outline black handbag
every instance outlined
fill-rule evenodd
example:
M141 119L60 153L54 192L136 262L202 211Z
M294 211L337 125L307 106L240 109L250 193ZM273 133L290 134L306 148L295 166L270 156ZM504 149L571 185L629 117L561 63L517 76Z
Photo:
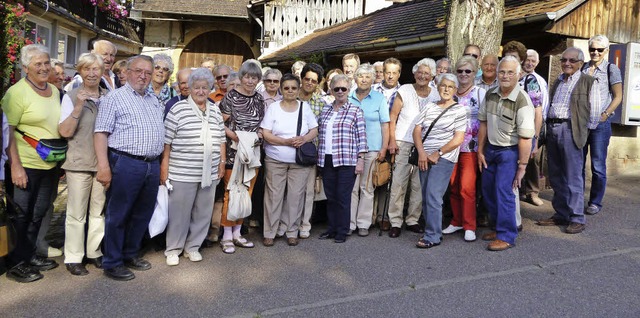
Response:
M313 142L306 142L298 148L296 148L296 164L304 166L311 166L317 164L317 148ZM298 116L297 127L297 131L296 135L300 136L301 127L302 123L302 110L303 106L301 101L300 103Z
M426 133L422 139L422 144L424 144L424 142L437 121L451 108L457 104L458 103L454 103L454 104L444 109L438 116L431 124L428 128L427 132ZM419 155L415 146L416 145L412 146L409 154L408 163L409 163L413 165L418 166Z

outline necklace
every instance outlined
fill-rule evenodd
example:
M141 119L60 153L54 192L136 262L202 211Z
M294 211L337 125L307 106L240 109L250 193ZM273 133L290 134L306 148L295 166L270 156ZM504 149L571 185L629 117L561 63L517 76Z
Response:
M25 77L26 81L27 81L34 87L40 91L42 91L43 92L47 90L48 86L49 85L45 85L45 88L41 88L39 87L28 78L28 77L29 76Z

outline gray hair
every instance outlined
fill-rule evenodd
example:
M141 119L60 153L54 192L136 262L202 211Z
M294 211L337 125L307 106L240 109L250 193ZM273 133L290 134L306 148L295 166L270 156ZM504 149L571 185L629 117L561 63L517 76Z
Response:
M521 71L521 64L519 60L516 57L508 55L506 56L504 56L499 62L497 68L499 70L501 69L501 65L505 62L513 62L517 65L516 72L518 75Z
M239 74L240 73L234 72L230 72L227 79L227 83L229 83L233 81L238 80L240 79Z
M94 65L92 64L97 63L101 70L104 72L104 63L102 58L99 54L95 53L85 53L81 54L76 65L76 69L78 72L82 69L87 66Z
M607 36L602 34L598 34L590 38L588 42L589 47L591 47L594 42L597 42L605 46L605 48L608 48L610 44L609 40Z
M451 72L451 61L447 57L443 57L436 61L436 69L441 63L446 62L449 64L447 72Z
M109 46L114 50L114 54L117 53L117 46L113 43L107 40L98 40L93 43L93 49L94 51L98 49L100 47Z
M335 84L340 81L343 81L347 83L348 86L350 82L350 80L347 75L341 74L337 74L331 79L330 86L331 88L335 87Z
M306 64L306 62L299 60L294 63L293 64L291 68L291 69L293 73L296 68L302 69Z
M172 60L170 56L164 53L158 53L160 54L156 54L153 58L153 62L154 68L157 63L161 61L166 63L168 68L169 68L169 74L172 74L174 69L174 65Z
M49 56L49 52L48 48L42 45L38 44L32 44L24 46L21 50L21 61L23 66L28 66L31 62L31 60L34 56L42 54L47 54L47 56Z
M189 75L190 75L192 71L196 70L198 68L191 69L193 68L186 67L188 68L183 68L179 70L178 71L176 74L176 82L179 83L180 81L180 77L183 73L187 73L189 74L187 78L187 83L189 79ZM203 67L207 69L209 68Z
M455 65L456 69L463 65L470 64L473 71L473 72L477 72L478 68L478 61L477 59L472 57L473 56L462 56Z
M534 56L537 62L538 61L539 63L539 56L538 52L532 49L528 49L527 52L527 56Z
M383 67L384 62L382 61L377 61L374 63L373 64L374 69L376 67Z
M431 76L435 76L436 72L436 64L434 60L430 58L423 58L414 65L411 72L415 74L418 70L420 66L425 66L429 68L430 70Z
M232 68L226 65L222 64L218 65L216 65L213 70L213 73L216 77L220 70L224 68L225 68L230 72L228 73L232 73Z
M51 59L50 62L52 68L56 66L60 66L60 67L64 68L64 62L58 59Z
M450 81L454 83L456 88L460 87L459 86L459 83L457 78L458 77L451 73L442 73L444 74L439 74L436 78L436 82L438 85L442 82L440 81L446 80Z
M213 87L214 83L214 78L212 73L209 69L204 67L199 67L201 68L196 68L195 70L191 71L191 73L188 80L188 87L192 87L194 82L201 81L207 81L209 88Z
M238 76L241 78L247 75L251 76L252 77L257 77L258 81L262 79L262 71L260 62L254 59L249 59L245 61L244 61L241 66L238 72Z
M370 74L374 79L376 75L376 73L374 68L371 64L367 63L363 63L357 68L354 74L356 77L362 74Z
M270 68L264 72L264 78L272 74L274 74L276 75L278 79L280 79L282 78L282 74L280 70L272 68Z
M153 60L151 57L144 55L136 55L127 59L127 68L128 70L130 66L135 60L140 59L141 59L148 62L153 66L154 65Z
M580 48L576 47L569 47L563 51L562 55L569 52L577 52L578 54L577 58L581 61L584 62L585 59L584 54L584 53Z

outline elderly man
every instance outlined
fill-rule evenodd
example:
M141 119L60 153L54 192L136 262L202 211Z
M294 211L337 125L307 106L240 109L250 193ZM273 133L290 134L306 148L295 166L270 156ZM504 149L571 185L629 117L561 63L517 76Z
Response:
M433 79L429 84L431 88L437 90L437 86L436 79L437 75L448 73L451 73L451 65L450 60L446 57L444 57L436 61L436 75Z
M315 63L309 63L303 67L300 75L302 84L299 91L298 100L308 102L317 120L325 104L317 89L320 81L324 75L324 71L322 67ZM312 215L315 191L316 169L312 169L307 182L307 187L303 214L299 225L300 231L299 237L305 239L310 236L311 225L310 220ZM284 234L284 231L279 231L279 234Z
M382 61L378 61L374 63L373 66L375 70L375 75L374 84L378 84L382 82L384 79L384 62Z
M191 68L185 68L178 71L176 75L179 94L173 97L167 101L165 105L164 118L173 105L179 101L186 99L189 95L189 89L188 80L191 73Z
M499 61L497 55L493 54L488 54L483 57L480 66L481 72L482 70L482 75L476 78L475 81L476 86L480 87L488 91L498 86L498 82L496 69Z
M292 74L301 79L301 73L303 68L306 64L307 63L301 60L297 60L299 61L294 62L291 68L291 70Z
M520 62L515 58L507 56L498 64L499 87L491 90L486 95L485 102L481 104L478 114L480 125L478 136L478 160L479 168L482 173L482 188L485 206L489 212L491 222L495 225L495 231L483 235L483 239L492 241L488 244L488 249L492 251L501 251L514 246L518 233L516 221L516 196L514 189L518 188L525 173L527 163L531 150L531 140L535 133L534 118L534 108L528 94L518 86L518 76L521 71Z
M112 71L111 69L115 61L115 57L117 53L117 47L112 42L105 40L98 40L93 43L93 50L90 52L100 55L103 60L105 70L101 79L100 87L110 92L120 87L120 82L117 77ZM72 80L72 81L65 86L64 90L68 92L73 89L79 87L82 82L82 79L78 73Z
M210 57L204 57L201 62L200 68L201 67L203 67L209 69L212 73L213 75L213 71L216 65L214 59Z
M359 67L360 63L360 59L358 55L356 54L351 53L344 55L342 61L343 72L349 79L351 83L351 88L355 90L355 82L354 77L356 69Z
M594 85L596 79L579 71L584 63L584 54L579 48L569 47L563 52L560 60L563 73L557 78L550 91L550 104L547 116L546 125L549 176L549 180L554 191L552 202L555 213L551 218L538 221L537 224L543 226L568 225L565 232L569 234L581 233L585 229L584 202L583 149L587 141L590 129L596 128L601 115L599 106L600 100L600 92Z
M128 268L139 270L149 270L152 264L138 256L140 245L154 209L160 180L159 157L163 150L164 137L163 108L157 98L147 90L153 73L153 61L150 57L139 55L129 58L127 70L127 84L111 93L102 100L95 125L94 145L98 161L97 180L108 189L106 199L104 248L103 265L105 276L117 280L130 280L136 277Z
M227 80L232 70L229 66L225 65L218 65L214 68L213 72L216 82L217 89L209 95L209 98L218 104L222 100L225 95L227 91L228 86L228 82Z
M606 59L609 48L609 39L604 35L597 35L588 40L589 47L590 61L582 66L582 72L597 78L596 88L600 93L600 109L597 111L601 114L598 123L593 123L593 128L590 127L586 145L583 151L585 161L588 151L590 155L592 175L589 200L586 210L587 214L591 215L599 213L602 208L602 202L605 193L607 176L606 175L606 168L607 150L611 136L611 127L610 118L622 101L622 80L620 70L615 64L609 63Z

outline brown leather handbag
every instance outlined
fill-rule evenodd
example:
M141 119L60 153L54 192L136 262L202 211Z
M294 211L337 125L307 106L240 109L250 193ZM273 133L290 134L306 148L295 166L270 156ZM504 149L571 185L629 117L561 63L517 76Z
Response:
M374 187L378 187L386 184L390 181L391 175L392 163L394 156L391 157L387 156L384 161L381 162L376 159L371 166L371 175L372 175L371 179Z

